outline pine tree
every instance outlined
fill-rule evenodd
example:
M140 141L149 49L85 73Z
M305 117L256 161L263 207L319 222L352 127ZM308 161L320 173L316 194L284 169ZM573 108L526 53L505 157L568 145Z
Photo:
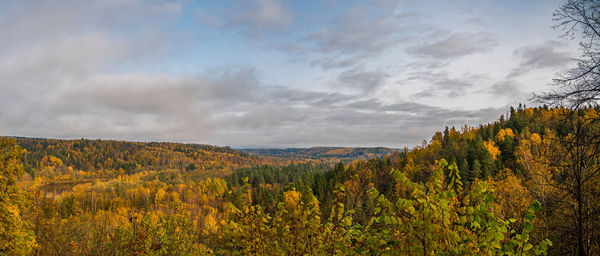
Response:
M462 184L460 173L459 175L459 170L455 162L452 163L452 164L447 167L449 171L449 172L448 176L449 180L448 188L457 192L459 196L461 193L462 195L463 186L463 182Z
M481 173L481 165L478 159L474 160L470 175L471 180L475 180L475 179L480 177Z
M460 165L459 170L459 172L463 180L467 181L471 180L470 171L469 165L466 159L463 159L463 160Z
M496 173L495 169L493 157L488 153L486 153L481 163L481 179L487 179L488 176L493 175Z

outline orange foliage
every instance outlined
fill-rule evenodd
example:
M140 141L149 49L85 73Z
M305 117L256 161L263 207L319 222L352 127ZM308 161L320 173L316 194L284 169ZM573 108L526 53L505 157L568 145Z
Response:
M488 140L483 143L487 151L492 155L493 159L497 159L497 156L501 153L499 149L492 140Z
M512 138L515 136L512 130L513 129L507 128L500 130L496 136L495 139L500 142L504 142L506 137L508 137Z

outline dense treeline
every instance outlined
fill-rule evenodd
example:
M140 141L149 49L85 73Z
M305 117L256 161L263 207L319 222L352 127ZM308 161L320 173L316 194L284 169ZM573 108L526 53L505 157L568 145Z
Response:
M390 148L380 147L358 147L354 148L334 147L314 147L310 148L291 148L279 149L267 148L245 149L241 149L241 151L256 155L280 157L295 159L316 159L330 163L345 162L350 162L356 160L367 160L373 158L379 158L386 155L391 155L395 150Z
M157 169L172 168L193 170L194 169L220 169L246 167L261 164L275 163L275 159L257 156L251 156L246 153L226 147L213 146L209 145L173 143L161 142L132 142L101 140L90 140L86 139L74 140L40 139L32 138L16 138L17 142L25 151L22 158L25 169L30 171L35 168L60 163L60 165L69 166L75 169L88 171L93 170L123 169L126 173L130 174L139 169Z
M457 185L461 180L457 177L451 184L444 181L442 169L449 167L442 160L426 186L411 182L399 170L391 173L398 187L412 190L414 194L406 198L397 196L404 204L393 204L373 187L369 188L365 203L371 204L371 218L365 226L353 221L355 211L344 204L347 197L354 197L355 192L338 183L334 189L329 217L321 218L320 201L312 194L311 189L290 187L286 188L272 213L265 212L260 204L252 200L253 188L246 178L242 178L244 185L228 187L225 180L217 178L182 183L179 177L162 181L154 172L143 172L127 175L105 182L75 186L72 190L50 197L35 191L30 191L28 197L29 204L20 205L23 225L19 234L35 234L35 238L19 248L23 254L62 255L129 255L150 254L154 255L249 254L260 255L285 254L302 255L395 253L420 252L427 254L444 251L451 253L498 253L517 254L521 252L542 253L550 243L545 240L537 244L530 243L526 237L531 228L513 232L520 237L512 237L509 224L514 221L495 218L491 212L493 198L483 183L463 197ZM435 232L448 228L446 233L425 239L417 236L403 237L396 234L411 232L411 228ZM523 221L529 224L539 206L533 203L529 214ZM311 168L307 166L291 166L290 170ZM405 211L414 217L400 216L398 211ZM350 175L344 166L338 165L338 170ZM450 206L447 211L437 212L440 206ZM12 254L18 251L9 247L5 252ZM266 178L273 172L268 170L262 172ZM11 155L13 164L18 157L16 153ZM19 152L19 147L10 146L13 152ZM17 234L14 240L22 240ZM336 173L334 169L324 171Z
M598 108L588 108L573 110L546 107L526 108L520 106L516 109L511 108L507 119L501 117L499 121L481 126L477 129L466 127L460 132L453 128L435 134L430 142L413 150L407 154L395 156L402 162L404 172L415 181L425 181L431 174L431 165L438 159L444 158L457 165L464 182L468 185L479 180L486 180L489 185L495 189L497 197L495 211L498 216L515 218L526 211L528 201L536 200L542 203L541 214L537 222L540 226L532 236L535 241L545 236L556 243L550 250L551 254L558 255L578 254L583 255L592 255L600 253L600 235L595 229L600 223L600 117Z
M208 175L193 175L200 170L139 168L132 172L107 172L103 170L82 170L63 188L48 189L48 183L39 181L52 175L47 169L64 169L62 149L48 147L38 163L26 158L21 161L37 175L24 175L20 157L31 153L3 139L3 171L12 175L4 175L3 191L21 191L21 196L11 196L1 216L5 230L12 230L3 238L0 251L10 254L67 255L197 255L201 254L242 255L333 255L361 254L420 255L444 254L452 255L493 254L520 255L535 254L571 255L581 246L590 254L597 254L600 248L597 230L600 214L598 159L600 152L594 141L600 128L598 110L592 108L575 111L559 108L516 108L496 122L478 127L450 128L436 134L421 146L382 157L332 166L318 163L296 163L284 166L240 162L232 173ZM144 161L134 163L143 167Z

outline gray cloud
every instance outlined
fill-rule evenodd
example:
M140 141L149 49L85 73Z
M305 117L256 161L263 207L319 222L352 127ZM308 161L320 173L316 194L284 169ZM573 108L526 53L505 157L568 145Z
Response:
M304 146L327 145L352 146L411 146L430 137L432 133L445 125L476 124L490 119L487 112L451 110L409 102L385 104L376 99L365 99L363 95L311 91L279 87L264 87L256 71L249 69L220 69L192 76L152 75L141 73L90 75L76 83L64 83L59 87L54 87L51 93L42 95L24 105L13 101L9 104L20 107L0 110L1 130L11 135L71 138L87 137L108 139L189 141L237 146L258 145L283 146ZM17 90L16 95L27 95L29 90Z
M456 76L452 76L449 72L441 70L438 68L426 68L430 66L426 64L425 68L418 68L414 71L409 73L407 78L404 82L419 83L423 90L413 95L418 98L439 96L450 97L456 97L464 95L478 83L486 79L484 76L477 74L471 74L467 73Z
M344 68L353 66L358 64L358 63L369 55L349 56L344 56L344 54L338 54L340 55L335 55L316 58L310 62L310 66L317 66L326 69Z
M518 100L523 98L526 93L521 90L521 86L513 80L509 79L509 80L502 81L494 83L487 91L489 93L495 96L502 97L506 97L514 101L518 101Z
M63 80L60 87L54 86L52 93L37 96L14 115L22 119L16 123L8 122L1 128L10 130L14 133L37 135L44 132L46 136L92 137L101 136L122 139L143 139L147 136L154 138L176 139L180 136L187 138L208 139L207 134L215 134L219 114L226 114L241 98L246 103L253 98L254 77L252 72L242 70L235 72L225 72L217 77L202 78L139 74L99 75L90 76L76 84L70 84ZM11 113L0 110L0 119L10 119ZM28 90L21 90L17 94L28 95Z
M379 55L384 51L394 46L404 38L409 36L410 28L407 23L413 16L409 14L400 15L394 11L399 3L396 1L378 1L356 6L350 8L330 22L331 26L315 31L304 39L314 46L314 50L322 55L311 61L311 65L320 67L325 69L334 68L340 68L352 66L365 59Z
M491 34L482 32L476 33L470 33L464 32L462 33L455 33L441 40L431 43L407 48L407 52L416 56L429 57L439 59L448 59L472 54L487 51L498 44L495 39Z
M412 146L430 138L435 130L441 130L445 126L477 125L498 118L500 114L504 112L506 108L489 108L478 110L451 110L414 103L407 102L393 105L386 105L374 100L364 104L351 104L331 110L325 110L321 108L312 108L310 116L300 122L273 130L263 131L270 135L264 137L262 141L263 145L288 146L292 145L299 146L309 146L321 144L325 141L330 145L342 146L357 145L351 141L368 141L365 146L383 145L391 147ZM255 143L250 146L257 146Z
M124 29L131 29L131 31L141 31L170 22L181 13L183 6L187 0L161 1L144 0L134 1L110 0L92 0L88 1L66 0L58 2L43 2L27 0L13 2L3 1L0 10L0 26L3 36L0 43L6 45L10 44L19 45L36 41L42 41L69 36L79 35L88 31L109 31L117 28Z
M358 67L343 71L343 72L338 75L338 84L336 84L336 87L357 90L361 93L369 93L373 92L384 84L386 79L388 75L383 72L378 70L372 71L364 70L364 68Z
M349 95L340 93L308 91L297 89L293 89L285 87L273 87L268 90L263 100L270 100L282 104L293 104L305 107L311 106L322 107L335 107L340 102L345 102L358 99L356 95Z
M507 77L512 77L519 76L536 69L553 68L558 68L563 67L571 62L572 60L567 52L560 51L560 49L565 47L565 43L554 40L549 40L540 44L527 46L515 50L514 54L522 58L520 65L511 72Z

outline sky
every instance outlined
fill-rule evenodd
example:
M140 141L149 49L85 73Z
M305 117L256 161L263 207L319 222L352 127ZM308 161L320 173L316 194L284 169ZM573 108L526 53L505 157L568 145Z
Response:
M238 147L382 146L395 148L416 146L447 126L476 126L496 120L511 107L523 103L530 107L538 104L530 101L532 93L551 90L552 78L572 67L578 54L577 41L560 37L563 31L553 28L552 14L563 1L545 0L418 1L266 0L227 1L89 0L0 1L0 135L76 139L81 138L198 143Z

